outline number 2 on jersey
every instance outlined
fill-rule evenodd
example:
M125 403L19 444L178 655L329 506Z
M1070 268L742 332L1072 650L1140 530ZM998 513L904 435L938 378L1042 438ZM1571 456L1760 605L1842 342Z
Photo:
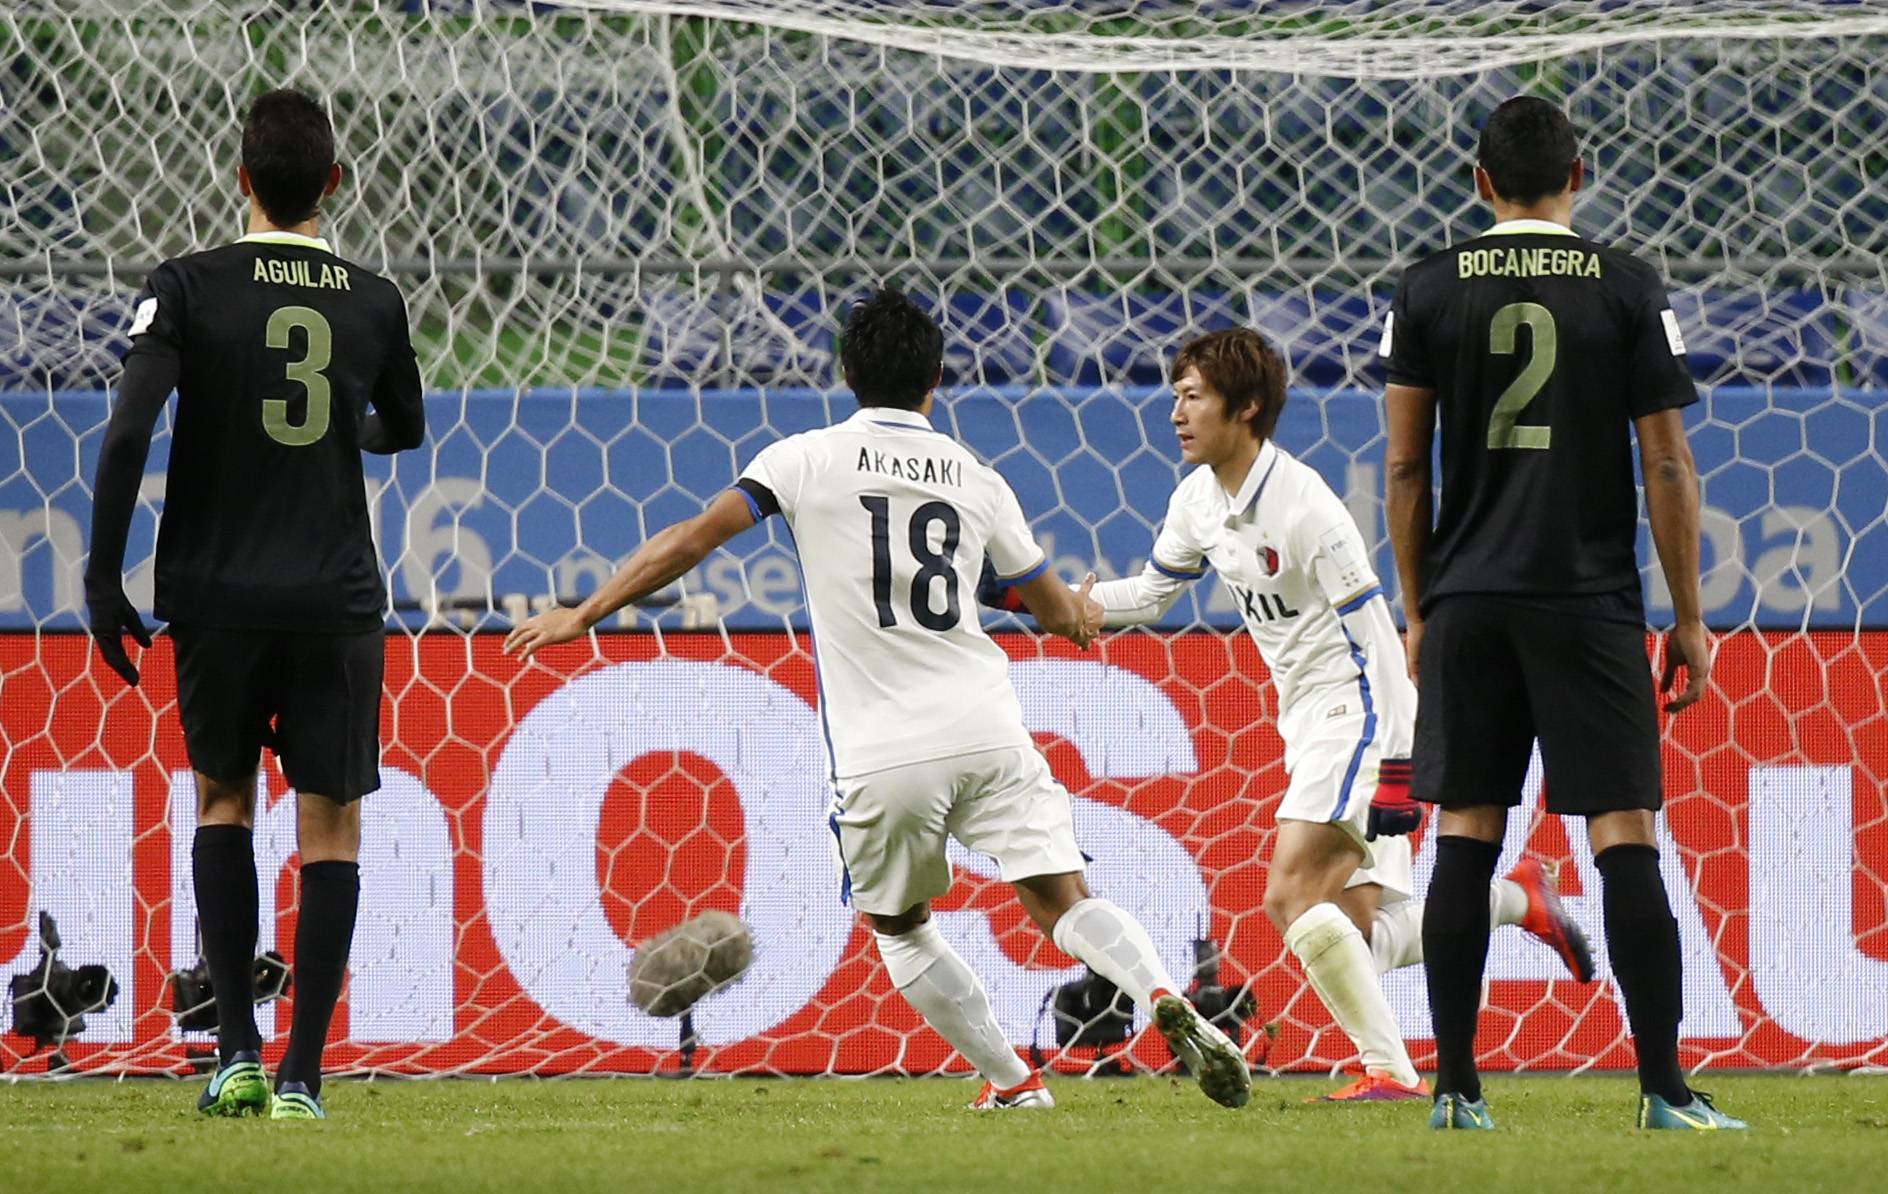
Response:
M946 631L957 625L960 615L958 580L953 558L961 536L960 516L953 506L941 501L928 501L919 506L911 516L908 537L909 549L918 567L912 579L910 598L911 613L920 625L933 631ZM892 571L890 533L890 503L887 497L861 495L859 501L869 513L873 563L873 593L880 629L898 625L892 601ZM932 581L941 578L944 582L945 609L936 611L931 606ZM930 545L930 530L934 522L943 526L943 540L936 551Z
M300 306L285 306L272 312L266 327L266 344L273 349L288 349L291 329L302 328L306 335L306 354L302 360L289 363L286 368L286 378L303 386L306 393L306 412L302 424L290 422L288 401L281 399L265 399L262 403L262 422L265 432L273 439L287 446L305 446L319 441L329 428L331 413L331 394L328 380L322 371L330 364L332 352L332 328L320 311Z
M1517 351L1517 330L1525 324L1531 331L1531 355L1528 363L1497 399L1490 420L1487 445L1490 449L1549 449L1551 442L1551 426L1516 426L1521 411L1538 395L1553 373L1557 355L1557 331L1552 311L1538 303L1524 302L1506 305L1496 311L1490 326L1490 352L1496 355L1510 355Z

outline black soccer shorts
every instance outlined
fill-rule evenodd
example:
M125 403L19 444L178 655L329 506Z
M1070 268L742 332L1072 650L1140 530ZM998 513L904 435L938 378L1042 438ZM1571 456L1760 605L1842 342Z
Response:
M1438 601L1426 622L1419 655L1419 701L1414 742L1412 796L1447 809L1487 805L1518 806L1534 742L1539 739L1545 772L1545 806L1555 814L1584 815L1663 806L1656 696L1641 625L1593 616L1580 603L1456 594Z
M237 781L255 771L263 745L272 748L291 787L345 804L379 788L379 726L385 661L384 631L325 635L173 624L179 710L192 768L216 780Z

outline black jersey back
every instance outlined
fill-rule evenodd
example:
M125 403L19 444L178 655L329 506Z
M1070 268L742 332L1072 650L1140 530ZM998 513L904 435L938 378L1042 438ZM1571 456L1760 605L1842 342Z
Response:
M160 264L139 296L132 352L174 352L180 362L168 477L156 551L155 612L159 618L203 625L276 630L357 631L379 627L385 618L386 592L370 529L361 458L362 423L370 403L389 423L417 430L423 421L421 392L403 301L392 282L335 256L321 240L284 234L268 234Z
M1475 592L1560 597L1608 594L1611 606L1642 617L1636 545L1638 502L1630 435L1632 419L1697 401L1677 323L1655 270L1627 253L1585 240L1542 221L1518 221L1429 257L1404 273L1381 346L1391 383L1434 389L1439 411L1442 463L1440 509L1423 572L1422 607L1450 594Z

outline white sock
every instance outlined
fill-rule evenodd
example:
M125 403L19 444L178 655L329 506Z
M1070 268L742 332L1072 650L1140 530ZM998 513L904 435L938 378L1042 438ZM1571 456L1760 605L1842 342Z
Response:
M1143 1011L1151 1012L1152 993L1158 989L1178 993L1180 988L1166 971L1146 930L1122 909L1105 899L1091 897L1075 904L1057 921L1052 934L1053 944L1126 992Z
M1404 899L1379 908L1371 923L1371 954L1379 976L1422 961L1422 900ZM1498 930L1505 924L1519 924L1527 913L1527 892L1511 878L1497 878L1488 888L1488 925Z
M1406 900L1382 906L1374 915L1369 947L1379 975L1403 967L1418 964L1423 960L1421 929L1423 901ZM1518 924L1524 918L1527 907L1526 894L1519 884L1507 879L1496 879L1490 886L1490 927Z
M996 1020L981 981L941 935L934 920L898 936L874 933L878 949L893 984L933 1029L998 1088L1008 1090L1028 1080L1031 1072L1009 1044Z
M1312 986L1328 1010L1359 1049L1365 1069L1380 1071L1409 1086L1418 1081L1393 1013L1381 989L1372 955L1359 930L1334 903L1315 904L1285 930L1285 943L1300 960Z
M1503 878L1492 881L1490 889L1490 928L1519 924L1527 912L1527 899L1525 891L1516 882Z
M1380 907L1374 915L1371 934L1368 944L1378 975L1423 961L1422 933L1423 901L1405 900Z

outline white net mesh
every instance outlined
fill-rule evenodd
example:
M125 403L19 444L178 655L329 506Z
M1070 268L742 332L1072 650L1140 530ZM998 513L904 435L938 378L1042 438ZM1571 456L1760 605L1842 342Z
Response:
M328 5L306 13L238 1L24 3L0 12L0 541L0 747L0 959L40 991L38 912L54 915L69 964L106 964L123 989L63 1050L82 1068L175 1069L206 1039L175 1028L165 974L194 963L188 780L163 649L132 694L87 660L78 607L91 472L133 292L156 260L221 243L241 230L233 177L241 109L263 87L296 82L330 102L349 178L324 225L344 255L391 274L408 297L430 398L428 446L371 477L395 597L385 790L368 803L365 900L336 1061L355 1068L556 1073L674 1068L685 1032L627 1004L631 948L705 910L738 913L754 930L754 968L698 1008L689 1065L798 1074L961 1067L892 992L834 890L796 564L783 538L740 538L618 636L522 673L486 637L539 594L585 592L646 533L697 508L767 441L839 413L833 338L844 303L886 280L931 302L947 327L947 424L1010 478L1063 574L1138 568L1177 473L1158 384L1163 359L1191 332L1245 322L1284 345L1298 381L1279 439L1323 471L1381 545L1374 335L1399 269L1484 222L1467 171L1480 119L1518 91L1566 103L1594 178L1576 210L1581 231L1647 255L1665 270L1706 399L1693 426L1706 495L1705 607L1723 639L1719 691L1667 738L1668 870L1687 950L1686 1060L1762 1066L1879 1062L1888 1046L1887 458L1888 252L1888 15L1856 3L1480 4L849 3ZM1283 769L1263 673L1220 591L1202 586L1159 634L1123 634L1081 661L1008 636L1027 712L1073 792L1097 887L1140 914L1179 973L1206 940L1278 1035L1252 1046L1271 1066L1336 1066L1350 1057L1258 908ZM1630 1061L1611 985L1571 986L1542 950L1497 938L1488 1063L1550 1069ZM1009 1033L1051 1046L1050 990L1075 972L1029 928L981 859L964 856L940 923L987 980ZM261 822L265 950L293 945L292 800L273 771ZM1598 934L1597 882L1578 825L1545 820L1514 846L1565 859L1572 908ZM1428 1028L1418 979L1388 980L1419 1058ZM4 1069L39 1073L54 1043L0 1036ZM131 592L148 602L152 517L139 516ZM1075 717L1076 692L1100 683L1103 715ZM542 778L580 752L596 769ZM165 440L145 492L160 506ZM1670 615L1653 569L1651 617Z

